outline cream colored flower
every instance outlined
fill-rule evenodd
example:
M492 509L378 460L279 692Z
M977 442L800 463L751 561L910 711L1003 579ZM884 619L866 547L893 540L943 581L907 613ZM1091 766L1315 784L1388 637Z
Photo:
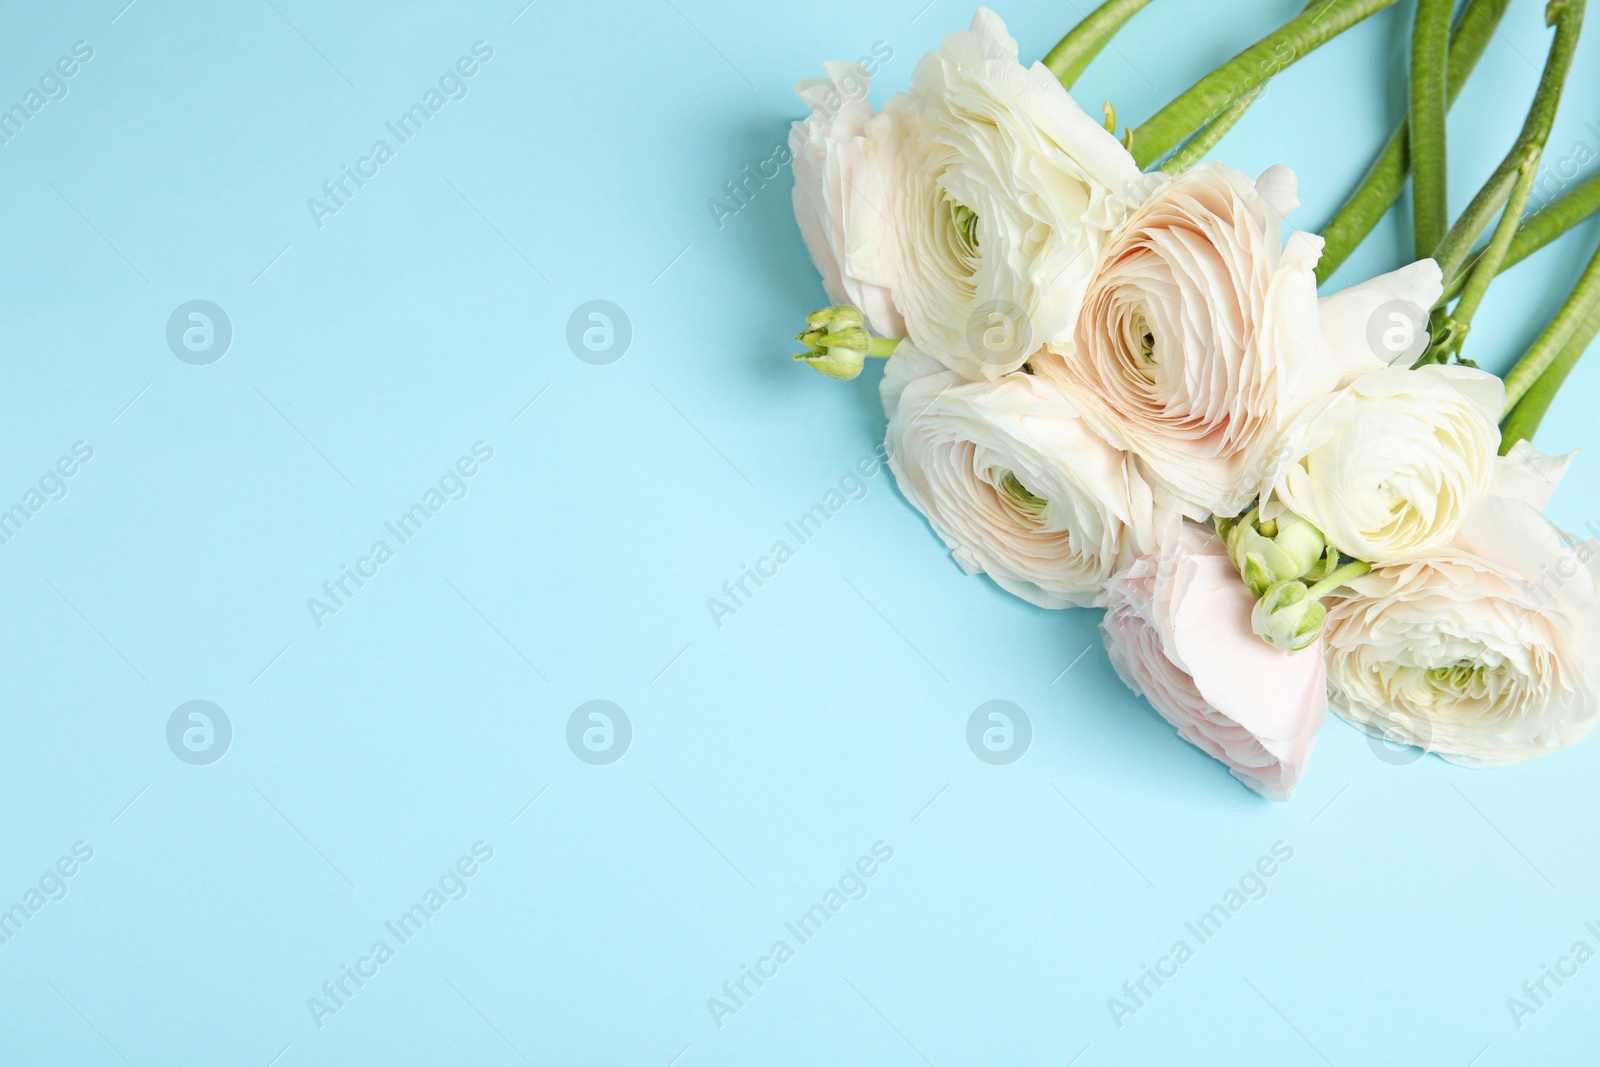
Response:
M1337 394L1313 407L1289 433L1291 463L1281 471L1274 487L1276 501L1262 512L1272 517L1281 507L1311 522L1341 553L1378 564L1434 551L1452 540L1475 502L1489 491L1501 437L1496 422L1504 406L1504 386L1496 376L1463 366L1429 365L1414 369L1392 367L1361 376Z
M968 30L951 34L916 66L909 91L889 99L869 135L883 142L888 163L882 207L892 250L876 263L872 276L891 289L911 341L946 367L970 379L993 379L1018 368L1040 343L1070 338L1086 286L1109 233L1124 218L1129 191L1140 189L1141 175L1130 154L1096 121L1084 113L1046 67L1019 65L1017 44L996 14L981 7Z
M1090 606L1099 598L1109 577L1123 564L1154 546L1154 516L1150 491L1134 470L1131 459L1095 435L1053 385L1021 372L990 382L969 382L903 341L886 368L881 394L889 420L887 439L891 465L902 493L929 521L967 573L985 572L1004 589L1040 607Z
M1378 568L1351 582L1343 595L1330 596L1325 631L1331 704L1339 714L1373 735L1413 744L1466 766L1519 763L1578 742L1593 730L1600 710L1600 543L1567 539L1539 513L1566 463L1541 456L1524 443L1498 465L1495 494L1478 501L1453 543L1433 552Z

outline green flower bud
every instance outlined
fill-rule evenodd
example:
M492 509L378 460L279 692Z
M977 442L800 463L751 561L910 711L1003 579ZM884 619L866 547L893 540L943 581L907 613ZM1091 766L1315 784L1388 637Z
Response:
M1303 578L1317 565L1326 547L1320 532L1308 522L1288 513L1275 522L1257 522L1257 511L1253 509L1236 520L1218 520L1218 531L1225 541L1231 559L1254 594L1259 597L1275 582Z
M1254 596L1259 599L1271 585L1283 579L1278 576L1261 553L1251 552L1245 556L1239 567L1241 575Z
M1313 644L1320 635L1326 616L1326 610L1303 582L1290 580L1276 582L1268 588L1258 601L1252 613L1253 630L1272 646L1293 654Z
M865 327L863 314L853 307L841 305L822 309L807 316L808 329L794 336L808 349L792 357L837 380L851 380L863 371L866 357L888 357L899 341L873 338Z
M1300 576L1309 571L1322 556L1327 546L1322 534L1309 522L1297 516L1285 515L1278 520L1276 533L1273 539L1275 547L1282 555L1285 568L1296 570Z

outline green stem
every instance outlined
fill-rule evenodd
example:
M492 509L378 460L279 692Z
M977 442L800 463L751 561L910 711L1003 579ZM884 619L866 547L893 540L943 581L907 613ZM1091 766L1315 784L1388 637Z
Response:
M1540 383L1562 354L1569 340L1577 334L1586 317L1591 317L1593 306L1600 298L1600 250L1597 250L1572 291L1557 313L1526 353L1505 377L1507 411L1515 406Z
M1600 330L1600 298L1590 304L1587 314L1578 324L1554 360L1503 421L1500 454L1505 455L1517 441L1532 438L1564 380Z
M1378 11L1393 4L1396 0L1329 0L1315 10L1309 9L1247 48L1204 77L1133 131L1131 150L1140 168L1147 168L1264 80Z
M899 339L881 338L872 338L869 343L865 356L879 358L887 358L892 355L900 342Z
M1543 248L1568 231L1600 211L1600 173L1597 173L1522 221L1500 267L1501 273ZM1467 275L1465 269L1445 291L1443 300L1447 302L1457 296L1464 287Z
M1308 591L1308 599L1313 602L1333 591L1348 581L1368 573L1371 569L1371 564L1363 561L1353 561L1339 567L1327 576L1310 587Z
M1413 171L1414 209L1414 258L1421 259L1431 255L1449 226L1447 182L1446 117L1448 106L1447 74L1450 24L1455 0L1418 0L1411 49L1409 119L1411 160Z
M1322 231L1326 243L1315 273L1319 285L1326 281L1367 236L1400 195L1408 169L1409 123L1404 117L1359 184ZM1451 38L1447 79L1447 104L1454 102L1494 34L1510 0L1475 0L1469 2Z
M1078 23L1042 60L1043 64L1055 74L1065 88L1069 89L1116 32L1136 13L1152 0L1107 0Z
M1166 174L1179 174L1202 160L1205 156L1238 121L1263 91L1267 83L1263 81L1237 100L1188 141L1159 168Z
M1520 222L1522 212L1531 193L1541 158L1541 151L1536 146L1529 153L1518 173L1515 185L1491 240L1470 271L1459 301L1447 318L1442 336L1436 339L1434 346L1436 356L1459 353L1469 330L1472 319L1489 286L1501 268Z
M1160 168L1162 172L1171 175L1179 174L1202 161L1205 156L1243 116L1253 103L1263 94L1270 77L1263 79L1216 116L1167 159ZM1327 0L1308 0L1306 10L1322 5Z
M1585 0L1551 0L1546 9L1546 23L1556 28L1536 94L1516 143L1452 227L1434 253L1449 286L1461 272L1474 244L1507 200L1516 181L1517 172L1530 148L1537 147L1542 150L1548 139L1583 21Z

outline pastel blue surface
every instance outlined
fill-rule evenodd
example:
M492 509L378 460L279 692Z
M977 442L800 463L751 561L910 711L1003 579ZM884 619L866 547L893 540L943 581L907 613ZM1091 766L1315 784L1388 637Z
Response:
M1518 1027L1506 1003L1600 925L1593 823L1600 796L1600 742L1521 769L1477 773L1384 751L1335 719L1292 803L1260 801L1121 688L1098 643L1096 611L1039 611L960 571L881 472L803 545L785 531L881 440L875 373L842 387L789 362L799 318L824 300L790 216L786 173L719 228L706 200L771 156L800 110L789 89L825 61L890 47L874 96L904 88L917 57L973 14L951 0L753 5L725 0L411 2L98 0L84 5L9 5L0 42L0 106L18 102L80 41L92 54L0 149L6 223L0 295L0 509L41 488L41 507L0 548L5 737L0 753L0 909L23 905L0 952L0 1064L634 1064L1496 1064L1592 1062L1600 963L1585 965ZM1300 225L1314 230L1351 187L1401 111L1409 6L1399 4L1282 75L1215 155L1250 173L1285 162L1301 175ZM1301 6L1301 0L1156 0L1088 70L1078 93L1134 122ZM1451 117L1452 204L1462 207L1519 127L1547 45L1541 4L1516 3ZM1591 224L1504 278L1479 314L1468 353L1501 370L1551 313L1600 234ZM1548 160L1587 175L1600 148L1600 39L1581 47ZM1033 736L1021 761L992 767L967 747L968 717L990 699L1023 707ZM1550 451L1594 445L1600 357L1576 371L1538 439ZM222 359L191 364L168 346L168 318L192 299L219 305L233 333ZM569 748L569 718L591 699L622 707L632 732L621 760L594 765ZM574 358L568 317L592 299L624 309L632 344L609 366ZM1026 58L1039 57L1088 5L1001 4ZM222 708L232 731L221 760L184 762L187 711L168 740L175 709L197 699ZM795 554L719 627L706 604L781 538ZM1600 455L1583 457L1552 507L1565 527L1600 521ZM1341 271L1351 282L1399 265L1410 222L1392 217ZM1182 940L1194 954L1118 1020L1107 1005ZM1185 927L1242 883L1253 898L1204 943ZM433 86L440 106L403 142L387 129ZM829 917L802 940L787 927L820 902ZM421 502L426 521L402 540L386 527ZM368 173L332 203L322 189L348 168Z

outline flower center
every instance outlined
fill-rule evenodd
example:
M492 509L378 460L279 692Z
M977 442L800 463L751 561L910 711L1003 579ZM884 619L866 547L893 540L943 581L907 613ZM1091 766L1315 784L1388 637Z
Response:
M1002 498L1006 501L1029 522L1042 525L1048 505L1048 500L1036 496L1023 486L1013 473L1008 471L1003 476L1001 480Z
M1155 356L1155 338L1144 315L1139 313L1134 324L1134 331L1138 341L1138 348L1136 356L1136 371L1148 381L1153 382L1155 377L1154 371L1157 364Z
M951 201L951 217L955 232L958 255L971 266L978 258L978 236L977 232L978 216L968 207Z
M1455 696L1480 699L1488 695L1489 685L1485 666L1470 660L1461 660L1447 667L1435 667L1427 671L1428 680L1436 688Z

